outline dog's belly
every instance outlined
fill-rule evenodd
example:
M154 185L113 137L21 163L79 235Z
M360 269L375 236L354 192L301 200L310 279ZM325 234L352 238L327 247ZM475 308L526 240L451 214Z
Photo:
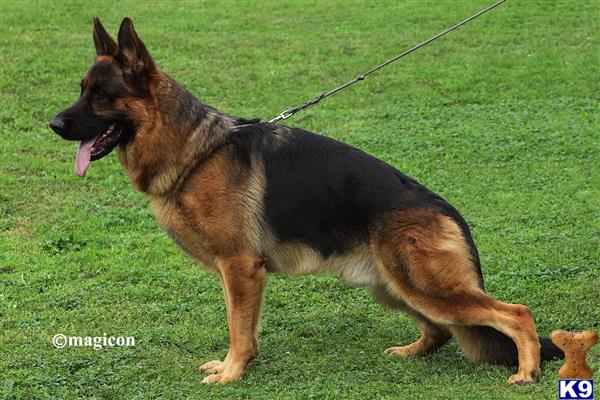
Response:
M341 255L331 255L326 258L322 257L319 252L304 244L298 243L276 243L266 247L264 253L266 257L269 270L286 275L296 276L310 274L326 273L334 275L353 286L376 286L381 282L377 266L367 245L358 246Z

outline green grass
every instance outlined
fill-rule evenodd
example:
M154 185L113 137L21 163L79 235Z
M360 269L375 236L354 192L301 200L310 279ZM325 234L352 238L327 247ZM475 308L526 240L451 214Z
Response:
M242 381L224 386L204 387L198 367L207 360L224 357L228 343L224 306L218 281L187 258L155 224L143 195L135 192L113 154L95 164L83 181L72 173L76 144L64 142L47 127L52 116L76 98L80 78L93 59L91 18L97 14L114 35L123 16L130 15L158 64L205 102L235 115L269 117L344 81L478 10L489 1L339 2L163 2L150 6L139 3L57 2L1 2L0 16L0 398L17 399L267 398L556 399L558 361L544 364L540 384L526 387L507 387L504 382L512 372L504 367L468 364L454 341L433 355L417 359L387 358L382 353L386 347L411 342L418 333L406 316L379 308L362 289L349 288L332 277L270 278L263 318L261 352ZM419 180L454 204L470 223L480 252L488 291L498 299L530 305L541 335L556 329L600 329L600 207L599 8L597 2L555 1L512 1L346 91L292 118L288 123L325 134L364 149ZM137 346L129 349L52 348L51 339L55 333L98 336L104 334L136 336ZM591 364L600 377L599 345L589 354Z

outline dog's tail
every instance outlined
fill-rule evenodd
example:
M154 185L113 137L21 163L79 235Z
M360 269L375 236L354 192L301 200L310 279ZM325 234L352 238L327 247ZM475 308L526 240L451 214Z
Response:
M517 348L512 339L500 332L490 327L482 326L460 327L453 327L452 330L458 342L464 351L468 359L474 362L481 362L508 365L518 365L518 361ZM547 337L540 338L541 352L541 361L564 358L564 353Z

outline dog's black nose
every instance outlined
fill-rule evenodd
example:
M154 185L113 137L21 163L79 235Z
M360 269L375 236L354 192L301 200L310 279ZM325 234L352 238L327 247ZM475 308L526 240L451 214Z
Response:
M64 134L65 128L65 122L63 117L59 114L51 121L50 126L52 130L59 134Z

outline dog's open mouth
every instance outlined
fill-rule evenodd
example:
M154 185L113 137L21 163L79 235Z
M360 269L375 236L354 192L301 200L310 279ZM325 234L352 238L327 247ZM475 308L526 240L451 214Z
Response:
M84 177L89 167L91 161L94 161L103 157L109 153L119 142L123 129L122 127L116 124L112 124L107 127L106 130L95 137L81 142L77 151L75 166L75 171L78 176Z

